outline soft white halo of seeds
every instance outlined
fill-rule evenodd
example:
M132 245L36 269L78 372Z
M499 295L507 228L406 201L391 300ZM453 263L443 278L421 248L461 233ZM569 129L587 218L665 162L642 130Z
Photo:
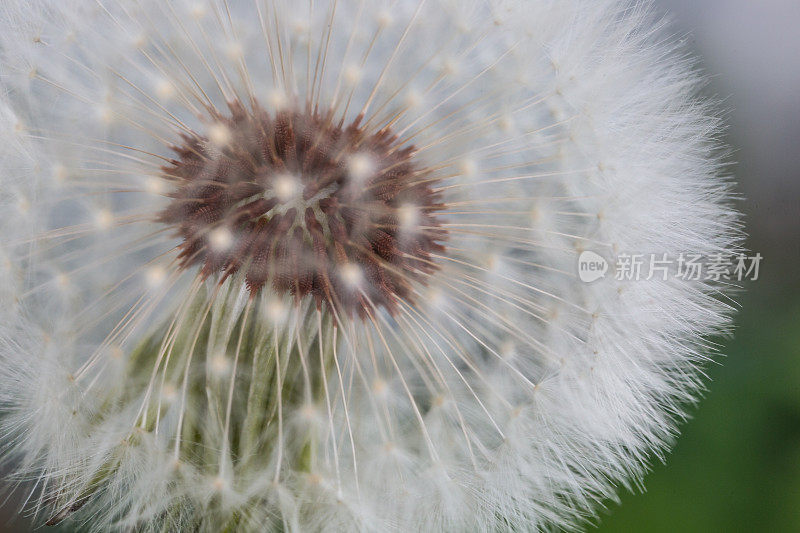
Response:
M0 7L0 303L0 397L4 457L14 463L19 480L32 482L31 505L44 521L73 505L114 459L116 468L74 517L91 530L194 528L211 531L235 512L242 530L337 531L430 531L531 530L580 525L620 485L638 484L649 460L660 457L701 384L701 366L712 350L707 337L726 328L728 307L718 299L720 285L659 280L581 284L575 270L580 251L729 254L739 243L737 214L727 207L729 184L720 175L717 118L695 95L701 82L680 48L671 43L645 3L620 0L347 0L306 2L294 0L5 0ZM264 290L251 304L239 278L202 280L174 266L176 238L151 218L166 206L171 185L158 176L178 132L202 132L221 150L232 138L224 126L203 120L202 100L224 111L226 102L251 95L273 112L310 99L350 123L361 111L374 132L385 126L417 149L416 159L435 171L445 208L439 217L449 234L438 268L393 317L381 311L326 326L313 305ZM269 438L276 443L255 470L246 470L232 452L226 409L235 422L247 408L241 385L257 354L276 353L273 372L299 352L310 369L327 365L323 395L288 403ZM217 415L204 424L205 459L184 457L175 437L198 411L181 375L164 381L157 368L127 368L133 350L161 328L191 336L204 312L212 331L193 353L181 347L172 357L209 379L207 404ZM264 317L246 354L225 353L240 335L236 318L248 313ZM373 168L368 156L347 162L354 181L366 177ZM359 265L345 264L338 272L357 292L363 276ZM302 470L288 462L309 439L317 444ZM402 209L403 228L422 231L414 204ZM289 179L277 182L276 197L293 202L297 193ZM221 232L210 237L219 249L235 245L236 234ZM199 297L208 307L188 308Z

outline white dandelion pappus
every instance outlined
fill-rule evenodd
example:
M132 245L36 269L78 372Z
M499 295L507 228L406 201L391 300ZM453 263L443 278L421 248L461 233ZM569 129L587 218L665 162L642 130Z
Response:
M12 463L36 516L50 525L68 521L91 530L306 531L445 531L532 530L581 527L619 485L639 484L648 461L661 455L701 384L701 366L713 350L708 337L726 329L728 308L719 298L721 283L667 280L579 282L575 266L581 252L731 253L739 244L738 216L728 205L730 184L721 177L716 116L695 95L701 82L679 47L669 42L646 2L582 0L523 2L480 0L208 0L165 2L151 0L8 1L0 7L0 129L3 328L0 343L3 456Z

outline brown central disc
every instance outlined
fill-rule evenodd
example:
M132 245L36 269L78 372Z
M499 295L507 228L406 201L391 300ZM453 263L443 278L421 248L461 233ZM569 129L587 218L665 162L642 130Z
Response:
M238 103L230 105L231 116L213 115L207 135L182 135L182 144L171 148L178 154L162 172L176 185L170 205L160 214L158 221L176 226L182 240L180 256L181 267L202 265L202 275L244 273L247 286L253 296L268 285L279 294L291 293L298 300L312 294L319 306L324 302L334 310L364 316L369 308L382 307L394 313L399 299L411 301L413 282L422 283L435 268L430 255L442 251L445 234L435 217L442 206L433 187L432 173L414 162L414 147L400 147L397 139L387 128L371 134L356 121L348 126L332 123L330 117L317 112L281 111L271 115L255 103L251 111Z

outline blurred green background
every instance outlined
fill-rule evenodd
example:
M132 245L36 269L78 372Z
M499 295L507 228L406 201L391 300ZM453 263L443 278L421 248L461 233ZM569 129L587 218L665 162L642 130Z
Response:
M693 418L683 426L681 435L665 466L658 464L645 479L646 493L623 493L621 507L612 502L599 520L599 532L800 532L800 31L800 0L656 0L660 8L673 16L676 31L687 34L687 40L702 59L704 70L713 77L709 92L724 98L724 107L729 110L728 142L734 147L735 173L743 199L738 206L745 213L750 250L764 254L760 280L744 284L734 339L722 341L720 364L707 369L711 379L704 400L691 410Z

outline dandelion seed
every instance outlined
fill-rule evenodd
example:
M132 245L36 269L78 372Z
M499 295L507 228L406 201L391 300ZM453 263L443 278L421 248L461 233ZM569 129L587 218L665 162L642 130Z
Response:
M526 3L497 0L176 1L136 0L6 0L0 8L0 205L9 216L0 219L0 395L2 450L39 521L94 531L526 531L580 527L619 486L640 481L650 454L661 454L701 384L701 365L712 353L709 337L727 328L729 310L718 296L726 287L714 281L581 282L576 269L582 250L604 257L623 252L721 254L737 251L741 235L714 141L719 121L695 93L702 80L655 23L647 4L622 0L570 0Z

